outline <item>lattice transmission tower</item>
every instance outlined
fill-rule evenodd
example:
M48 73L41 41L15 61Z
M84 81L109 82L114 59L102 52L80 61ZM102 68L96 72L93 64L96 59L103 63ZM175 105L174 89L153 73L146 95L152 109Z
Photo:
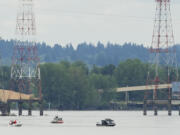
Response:
M40 73L39 60L37 47L35 42L36 34L35 15L33 10L34 6L33 0L19 0L19 6L16 21L16 36L17 38L14 46L12 60L11 71L11 75L12 89L22 93L30 94L35 93L38 98L42 99L41 88L41 82Z
M158 96L157 91L159 87L160 84L168 84L173 83L171 82L177 81L179 76L177 67L176 52L174 45L175 45L172 24L171 12L170 5L171 1L169 0L155 0L156 4L156 10L154 23L154 27L152 39L152 43L150 49L150 63L147 80L147 85L155 85L155 87L153 91L153 102L154 114L157 115L157 104ZM168 114L171 115L171 109L170 107L172 95L172 91L170 87L170 85L167 85L168 97L169 106L168 107ZM145 100L146 100L148 96L146 92L145 96ZM165 75L162 74L164 73Z

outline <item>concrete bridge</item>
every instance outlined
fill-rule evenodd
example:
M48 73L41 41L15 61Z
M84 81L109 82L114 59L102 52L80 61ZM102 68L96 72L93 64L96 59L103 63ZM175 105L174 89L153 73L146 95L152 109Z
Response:
M11 102L15 102L18 103L18 109L19 115L22 115L22 105L25 101L26 102L29 104L28 112L28 115L32 115L32 103L35 102L39 102L40 106L40 114L42 117L43 113L43 107L41 99L37 98L35 98L33 94L26 94L17 92L10 90L6 90L0 89L0 103L1 103L0 105L1 115L5 116L10 115L10 106Z
M4 90L0 89L0 101L4 103L7 103L9 101L13 101L24 100L22 101L28 100L26 101L31 100L38 100L38 98L34 98L32 94L25 94L17 92L10 90Z
M139 86L127 87L117 88L116 91L119 92L126 92L137 91L141 91L154 90L156 86L157 85L149 85L145 86ZM172 88L172 84L159 84L157 88L157 90L163 89L161 90L165 89Z
M148 104L152 104L154 109L154 115L157 115L157 111L158 105L167 105L168 109L168 115L171 115L171 105L175 105L179 106L179 116L180 114L180 101L179 97L180 97L178 94L178 99L174 100L172 98L173 94L172 92L173 84L159 84L158 86L154 85L141 86L125 87L118 88L117 87L116 92L124 92L126 93L125 97L126 95L126 103L127 103L131 102L129 100L129 94L128 94L129 92L138 91L148 91L156 89L159 90L164 90L171 89L171 95L170 93L171 97L169 99L163 100L154 99L150 100L144 99L144 101L142 102L138 102L138 104L143 104L143 114L146 115L147 115L147 106ZM132 104L136 104L133 100Z

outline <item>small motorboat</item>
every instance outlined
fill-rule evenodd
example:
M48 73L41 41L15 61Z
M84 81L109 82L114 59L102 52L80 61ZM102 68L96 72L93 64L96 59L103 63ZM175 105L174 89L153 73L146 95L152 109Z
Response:
M17 127L21 127L22 125L22 123L20 121L16 120L11 120L9 123L10 126Z
M109 119L104 119L106 120L101 120L101 122L99 122L95 125L98 126L115 126L116 125L114 121L115 120Z
M56 124L63 124L64 123L63 119L57 116L55 116L55 117L51 122L51 123Z

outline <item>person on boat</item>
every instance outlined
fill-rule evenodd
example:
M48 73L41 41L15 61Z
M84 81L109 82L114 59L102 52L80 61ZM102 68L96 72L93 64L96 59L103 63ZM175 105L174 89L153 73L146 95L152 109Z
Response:
M17 124L17 121L15 120L11 120L10 123L10 125Z
M17 122L18 121L14 120L13 124L17 124Z
M54 118L54 120L58 120L60 118L56 115Z

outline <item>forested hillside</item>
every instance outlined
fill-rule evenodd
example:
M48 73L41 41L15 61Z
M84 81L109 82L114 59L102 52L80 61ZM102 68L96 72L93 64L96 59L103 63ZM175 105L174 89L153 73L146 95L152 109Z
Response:
M105 45L99 42L97 45L82 43L77 46L77 48L75 48L71 45L67 45L63 48L62 46L57 44L52 47L44 43L37 43L39 55L41 60L41 63L45 63L49 62L56 63L64 60L65 61L73 62L78 61L82 61L88 65L90 68L94 65L100 66L104 66L109 64L118 65L120 61L124 61L128 59L138 59L144 62L147 62L149 58L149 53L147 48L146 48L142 45L138 45L130 43L125 43L124 45L107 43L109 44ZM2 40L1 38L0 43L0 49L1 59L2 63L6 65L10 65L13 52L12 53L14 42L14 40L8 41ZM180 45L176 45L178 63L180 63Z
M104 45L100 42L96 45L84 43L79 44L77 48L75 50L72 45L68 45L64 47L61 47L63 46L57 44L52 47L49 46L44 43L39 43L37 44L40 58L41 59L41 63L48 62L59 62L63 60L71 62L78 61L82 61L92 67L92 65L103 66L109 64L118 65L119 62L128 59L135 58L139 59L143 61L147 61L148 57L148 53L147 52L148 50L141 45L131 44L132 43L127 43L123 45L107 43L109 44L105 45ZM8 65L11 63L11 59L13 52L12 53L14 42L13 40L9 41L6 41L1 39L0 42L0 49L1 59L3 63L3 64Z

